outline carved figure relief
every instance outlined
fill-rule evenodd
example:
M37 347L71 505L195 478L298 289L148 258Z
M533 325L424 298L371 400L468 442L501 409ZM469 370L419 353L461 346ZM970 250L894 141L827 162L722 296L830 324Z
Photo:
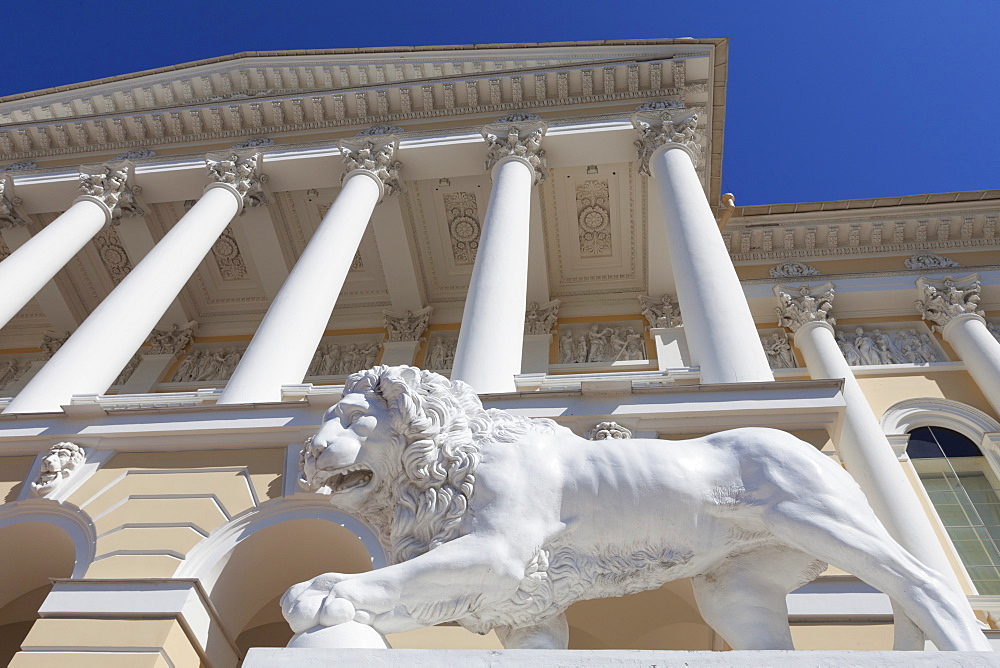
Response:
M814 267L804 263L793 261L781 263L769 270L770 277L775 278L798 277L804 277L818 275L819 271Z
M485 410L471 387L413 367L380 367L350 375L340 401L300 452L300 487L326 496L337 510L360 516L376 533L388 557L388 567L355 574L327 573L291 587L280 600L283 614L295 633L346 623L367 625L385 635L453 621L476 634L494 630L506 648L566 649L569 637L564 611L576 601L620 596L653 589L680 578L691 578L702 616L734 649L793 649L786 617L761 621L762 612L778 610L789 592L816 578L832 562L886 592L939 649L990 651L966 598L942 575L916 561L887 533L852 476L826 455L792 435L772 429L744 429L671 443L619 438L613 447L581 438L551 420L520 417L501 410ZM593 480L614 476L609 498L593 494ZM704 462L732 462L706 472ZM622 522L621 508L629 508L629 518Z
M912 270L918 269L960 267L959 263L949 258L937 254L927 253L916 254L904 261L906 268Z
M212 247L212 253L221 275L224 280L240 280L247 276L248 271L231 225L227 225Z
M113 282L117 284L132 270L132 264L118 234L117 227L109 225L104 227L94 238L99 255Z
M40 347L43 352L42 359L46 360L50 359L69 338L71 333L67 331L64 335L60 336L54 333L48 333L43 334L43 339Z
M867 332L861 325L852 329L836 330L836 339L846 360L850 366L897 364L921 364L942 361L929 336L914 329L903 329L892 331L877 328Z
M9 248L2 237L0 237L0 262L11 254L11 252Z
M470 265L474 264L479 243L481 228L479 218L477 201L474 193L468 192L444 193L443 199L446 212L453 256L457 265Z
M682 325L682 318L680 308L669 294L665 294L658 299L648 296L639 296L639 300L642 314L646 319L650 328L665 328L678 327Z
M438 336L433 339L430 347L427 353L427 357L425 365L428 369L436 371L443 371L452 369L458 340L456 336Z
M31 490L35 496L46 496L67 480L85 461L85 454L83 448L71 442L61 442L51 447L47 455L43 458L37 479L31 483Z
M524 334L531 335L541 335L550 334L553 327L557 321L560 302L559 300L554 300L541 305L536 302L530 302L525 314L524 330Z
M314 354L306 375L312 377L345 375L374 365L380 349L380 343L376 341L339 344L332 342L321 342Z
M193 382L215 382L228 380L241 360L245 347L229 346L230 347L206 348L192 350L184 357L170 381L186 383Z
M610 256L612 252L612 241L610 231L609 185L607 180L587 180L576 185L576 200L580 254L585 257L597 257Z
M939 281L923 278L918 279L917 286L923 298L913 302L923 319L933 322L932 329L938 331L954 318L961 315L972 314L984 317L985 313L979 306L981 295L981 286L978 274L972 274L957 281L950 275Z
M592 363L608 363L625 360L646 360L645 343L641 328L627 325L606 325L602 323L592 325L589 329L574 331L561 328L559 343L559 364Z
M626 428L613 421L600 422L587 433L587 438L592 441L607 440L628 439L632 439L632 432Z
M0 393L4 388L20 379L23 375L31 366L31 360L20 359L13 357L7 357L7 359L0 363Z
M774 369L795 368L798 366L796 361L786 334L783 332L774 332L769 335L761 335L760 340L767 357L770 368Z
M987 322L987 327L990 333L1000 342L1000 324L991 322Z
M408 310L402 315L393 314L387 311L383 311L385 325L388 335L388 341L392 342L405 341L420 341L433 311L433 307L428 306L415 313Z
M176 354L183 351L192 341L198 323L192 320L184 325L173 324L170 330L154 329L146 341L152 345L147 354L159 355L164 354Z

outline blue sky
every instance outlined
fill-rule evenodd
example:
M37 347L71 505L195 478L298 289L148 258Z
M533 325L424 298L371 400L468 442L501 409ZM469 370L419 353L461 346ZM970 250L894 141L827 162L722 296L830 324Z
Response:
M0 96L243 51L405 45L684 37L729 37L730 58L723 185L742 204L812 201L1000 188L1000 0L830 2L823 0L793 2L707 1L681 3L657 2L424 2L135 2L124 0L110 4L59 0L8 3L3 8L5 62L0 78Z

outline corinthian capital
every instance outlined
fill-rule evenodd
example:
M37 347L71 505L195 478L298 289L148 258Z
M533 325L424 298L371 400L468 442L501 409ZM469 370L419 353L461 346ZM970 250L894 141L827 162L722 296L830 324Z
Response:
M836 324L835 318L829 315L834 297L834 284L828 282L814 288L804 283L797 289L782 285L775 286L773 290L780 304L775 310L779 318L779 326L786 327L794 333L803 325L812 322L823 322L832 326Z
M22 200L13 194L13 182L10 176L3 174L0 178L0 229L5 228L9 228L27 225L27 221L16 211L16 207L20 205Z
M142 190L134 184L134 166L130 161L125 160L93 165L81 166L79 177L79 188L82 198L101 204L112 219L117 219L126 216L137 216L145 214L134 197Z
M535 184L541 183L546 177L546 168L545 151L540 146L548 126L536 115L524 112L507 115L484 127L481 132L488 145L485 170L490 171L501 160L508 157L521 158L529 164L533 171Z
M646 103L636 109L631 118L633 125L639 133L639 138L634 142L637 149L640 173L651 176L650 160L654 152L663 146L672 145L682 148L689 153L696 168L702 164L702 150L701 135L697 127L698 121L698 113L685 109L683 102L673 100Z
M399 173L402 163L395 159L399 143L398 133L404 132L402 128L387 126L375 126L359 133L353 138L342 140L337 144L342 152L345 168L341 182L353 171L361 170L371 173L383 184L383 196L403 191L399 178Z
M243 208L265 205L269 202L262 185L267 181L267 176L261 172L262 157L260 153L250 150L235 149L227 152L211 153L206 156L207 174L212 183L226 186L239 196L243 204Z
M423 334L429 322L434 307L428 306L414 313L408 310L402 315L392 313L388 311L383 311L385 326L388 333L390 342L414 341L420 341Z
M913 302L923 319L933 322L932 329L940 330L958 316L969 314L984 317L985 313L979 307L981 287L979 274L972 274L956 280L951 276L947 276L940 280L936 280L923 277L919 278L916 283L921 298Z

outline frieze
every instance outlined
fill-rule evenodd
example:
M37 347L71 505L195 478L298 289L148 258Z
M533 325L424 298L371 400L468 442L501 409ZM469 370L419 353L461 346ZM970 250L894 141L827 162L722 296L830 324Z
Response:
M169 382L181 383L202 382L218 383L229 379L242 358L246 348L246 344L197 348L191 350L183 359Z
M379 341L374 339L348 341L343 339L321 341L314 354L306 374L306 378L311 378L333 376L342 376L375 366L381 345Z
M18 381L30 367L34 360L10 356L0 362L0 392L3 392L5 387Z
M641 360L647 359L641 325L633 324L605 323L595 323L587 327L575 328L559 327L559 364L610 363L618 361Z
M783 262L774 267L769 270L770 277L775 278L804 277L818 275L819 271L811 265L793 261L791 262Z
M854 327L835 328L835 334L838 345L849 366L860 366L898 364L927 364L946 360L943 354L932 341L924 328L907 328L891 329L887 327L864 327L859 325Z
M438 334L432 337L429 343L425 361L424 368L435 371L447 371L452 368L458 340L457 336L457 332L445 334Z
M959 263L949 258L937 254L927 253L916 254L904 261L905 267L910 270L934 268L941 268L960 267Z
M787 335L784 330L776 330L769 333L759 334L760 341L766 355L769 365L771 369L782 369L795 368L798 366Z

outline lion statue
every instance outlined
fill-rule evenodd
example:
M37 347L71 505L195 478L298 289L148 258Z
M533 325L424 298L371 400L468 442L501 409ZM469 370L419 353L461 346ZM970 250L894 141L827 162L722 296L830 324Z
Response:
M301 486L328 496L335 507L362 518L375 528L392 565L362 574L325 574L290 588L280 600L284 615L295 632L352 622L368 625L384 635L453 621L479 634L495 629L505 648L565 648L568 642L567 607L581 600L624 595L656 588L677 578L690 578L702 616L734 649L792 649L785 596L814 578L831 562L885 593L941 650L991 650L967 603L942 576L912 557L887 534L852 476L812 446L786 433L768 428L738 429L675 443L650 439L585 440L550 420L517 417L496 409L485 410L470 386L418 368L381 366L349 376L341 398L302 452Z
M46 456L42 459L37 480L31 482L31 491L37 496L46 496L65 480L70 477L85 460L85 452L80 446L71 442L61 442L52 446Z

